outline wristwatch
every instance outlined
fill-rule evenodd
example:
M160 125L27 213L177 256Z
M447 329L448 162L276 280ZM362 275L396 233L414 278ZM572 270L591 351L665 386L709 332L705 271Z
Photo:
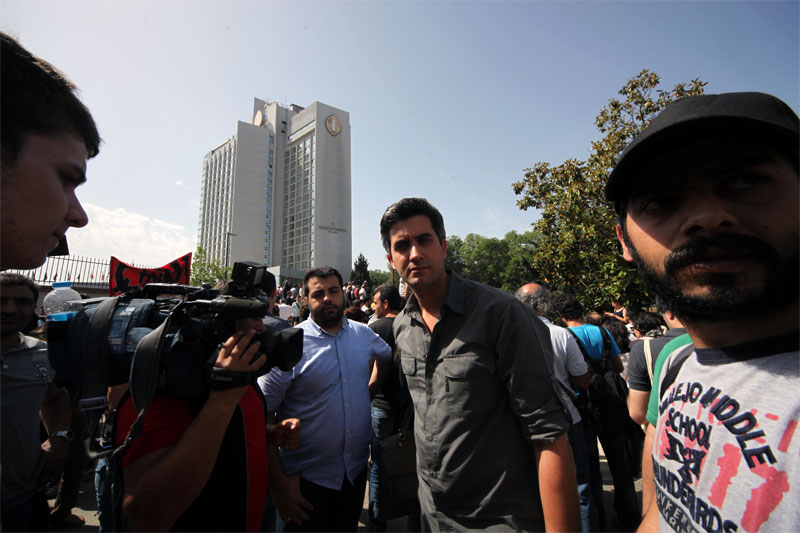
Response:
M67 442L71 442L73 439L73 435L74 435L72 430L61 430L53 433L49 435L50 439L57 437L64 438Z

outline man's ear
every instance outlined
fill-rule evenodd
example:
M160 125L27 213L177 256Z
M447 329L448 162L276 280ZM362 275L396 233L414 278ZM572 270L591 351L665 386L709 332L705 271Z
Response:
M442 244L444 255L444 257L447 257L447 243L446 239L442 239Z
M633 262L634 258L630 251L629 247L625 241L623 234L623 230L618 223L616 226L616 232L618 240L621 245L622 249L622 255L625 260L629 262Z
M387 253L386 257L391 267L395 270L394 264L392 258L391 253Z

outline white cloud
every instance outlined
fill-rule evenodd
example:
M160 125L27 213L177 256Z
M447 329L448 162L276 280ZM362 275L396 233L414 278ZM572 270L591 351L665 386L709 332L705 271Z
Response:
M176 182L176 186L181 186L183 185L183 181L181 180L179 180Z
M148 217L119 208L112 210L85 203L83 205L89 217L90 223L84 228L73 228L68 231L68 241L71 255L92 257L106 259L113 255L122 261L139 265L157 267L166 264L172 260L196 249L196 239L194 235L189 235L183 226Z

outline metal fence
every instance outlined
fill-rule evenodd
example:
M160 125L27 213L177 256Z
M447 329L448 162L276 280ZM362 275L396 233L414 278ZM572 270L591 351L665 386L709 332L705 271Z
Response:
M110 259L103 259L75 256L55 256L48 257L45 263L36 269L22 270L12 269L8 272L15 272L30 278L41 287L50 287L55 281L71 281L74 288L99 289L108 288L110 269ZM137 265L133 263L127 263L138 268L152 268L151 266Z

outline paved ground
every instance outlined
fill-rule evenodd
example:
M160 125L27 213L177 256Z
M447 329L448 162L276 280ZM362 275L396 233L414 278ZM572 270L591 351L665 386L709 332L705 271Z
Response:
M97 517L97 509L95 497L93 479L86 477L82 483L78 507L72 511L87 520L84 526L70 530L76 532L87 531L96 532L100 529ZM603 474L604 488L604 502L609 524L609 531L618 531L615 527L613 507L613 486L605 458L601 452L601 469ZM389 523L388 532L400 532L404 530L405 518L399 518ZM366 496L358 531L366 531L367 511L367 502ZM641 502L641 480L636 479L636 486L637 494ZM53 500L50 501L52 507Z

